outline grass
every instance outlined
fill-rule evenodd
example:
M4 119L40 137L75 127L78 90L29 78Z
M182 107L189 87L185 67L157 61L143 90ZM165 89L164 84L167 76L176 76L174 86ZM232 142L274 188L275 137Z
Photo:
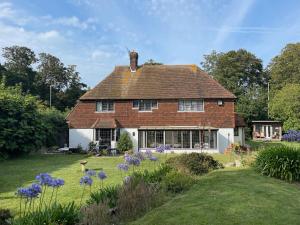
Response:
M82 187L78 184L80 179L84 174L81 171L80 161L84 160L88 161L86 168L93 169L97 171L104 170L108 177L104 182L104 185L117 184L122 182L121 172L116 168L117 164L123 162L123 157L95 157L83 155L71 154L73 155L35 155L13 160L2 161L0 164L0 208L6 208L11 209L14 214L18 213L19 200L15 195L16 189L19 187L28 185L35 181L35 176L40 173L47 172L55 177L65 179L65 184L58 193L58 198L60 203L66 203L74 200L79 205L82 191ZM156 162L144 161L139 169L146 169L153 170L160 162ZM92 191L100 187L100 182L98 178L94 178L94 183L92 187ZM87 199L89 195L89 190L86 190L85 199ZM160 156L160 160L163 161L166 157Z
M281 141L283 142L277 141L272 141L274 142L266 141L257 141L249 140L248 139L247 144L251 146L251 148L255 150L260 150L258 149L270 146L278 146L283 145L291 147L299 148L300 150L300 143L298 142L291 142Z
M198 183L187 192L174 198L163 205L151 211L130 225L171 225L176 224L187 225L233 225L237 224L250 225L256 224L263 225L275 225L280 224L299 225L300 217L300 187L295 184L290 184L280 180L262 176L249 168L239 169L232 168L215 171L200 178Z

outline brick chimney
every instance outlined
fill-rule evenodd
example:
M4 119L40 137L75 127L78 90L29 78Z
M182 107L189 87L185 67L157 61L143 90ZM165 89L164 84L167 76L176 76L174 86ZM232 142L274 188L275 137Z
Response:
M130 66L131 72L136 72L136 71L138 67L138 53L133 50L129 52L130 62Z

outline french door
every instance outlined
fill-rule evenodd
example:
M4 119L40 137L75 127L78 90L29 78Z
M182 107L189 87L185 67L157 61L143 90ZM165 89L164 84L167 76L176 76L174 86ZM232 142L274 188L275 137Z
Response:
M272 136L272 126L270 125L264 125L263 127L265 138L271 138Z

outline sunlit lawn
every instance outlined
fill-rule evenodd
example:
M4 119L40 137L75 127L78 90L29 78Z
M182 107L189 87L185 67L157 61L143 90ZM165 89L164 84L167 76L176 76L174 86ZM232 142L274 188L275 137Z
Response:
M40 155L28 156L24 158L0 162L0 208L8 208L13 210L13 213L17 213L18 209L19 199L15 196L15 192L18 187L25 186L35 181L35 176L40 173L46 172L57 178L61 178L65 180L65 184L58 193L58 200L62 203L66 203L70 201L74 201L79 204L82 192L82 188L79 183L80 178L84 175L81 171L80 161L84 160L88 161L86 168L93 169L97 171L104 170L108 177L104 182L104 185L117 184L122 182L122 176L116 165L124 161L123 156L117 157L94 157L92 156L88 157L84 155L74 155ZM152 170L159 165L159 162L152 162L148 160L143 162L141 166L137 170L147 169ZM100 187L100 181L95 177L92 187L92 191ZM84 199L87 199L89 194L89 189L87 189ZM164 161L165 156L159 156L160 161ZM133 172L131 168L129 172Z

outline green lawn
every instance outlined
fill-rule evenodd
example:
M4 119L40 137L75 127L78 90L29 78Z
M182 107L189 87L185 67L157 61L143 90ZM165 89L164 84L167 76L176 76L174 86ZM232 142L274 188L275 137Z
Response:
M300 186L295 184L291 184L272 178L261 176L251 169L233 169L218 170L200 178L198 183L187 192L174 198L163 205L151 211L138 220L132 223L132 225L178 225L203 225L237 225L241 224L246 225L280 225L300 225Z
M16 189L19 187L28 185L34 181L37 174L47 172L53 176L58 178L62 178L65 180L65 184L58 193L59 202L64 203L75 200L74 201L79 204L82 192L82 188L79 184L79 181L82 176L80 161L85 160L89 161L85 168L93 169L97 171L104 170L108 177L104 182L104 185L121 183L122 179L121 174L116 167L117 164L123 162L123 157L95 157L75 154L71 155L38 155L28 156L24 158L4 161L1 161L0 166L0 208L10 208L13 212L17 214L19 201L15 194ZM144 161L140 169L145 168L152 170L160 164L148 161ZM100 181L95 177L92 189L93 190L100 186ZM84 197L87 199L89 194L89 189ZM163 156L159 158L163 161L166 158Z
M259 141L247 140L249 141L245 141L253 148L251 149L257 150L264 147L271 146L278 146L283 145L298 148L300 149L300 143L298 142L291 142L281 141L283 142L277 141L272 141L274 142L266 141Z

